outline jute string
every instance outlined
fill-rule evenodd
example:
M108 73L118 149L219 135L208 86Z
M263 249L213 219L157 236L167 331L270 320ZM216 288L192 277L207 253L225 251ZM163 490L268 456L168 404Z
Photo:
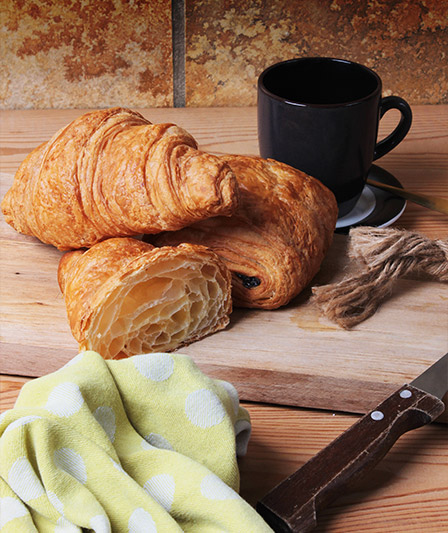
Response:
M358 227L351 230L349 236L349 257L361 263L362 267L358 273L344 278L341 282L313 288L313 299L324 315L344 328L349 329L373 315L385 298L389 296L397 279L416 273L424 273L440 281L448 281L448 241L430 239L417 233L393 228Z

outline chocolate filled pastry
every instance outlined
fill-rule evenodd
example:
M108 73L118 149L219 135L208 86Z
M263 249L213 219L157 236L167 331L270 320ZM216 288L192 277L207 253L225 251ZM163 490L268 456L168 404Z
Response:
M18 169L12 186L1 205L6 221L19 232L33 236L62 250L89 247L110 236L127 236L179 229L203 219L217 215L228 216L235 210L238 198L236 179L227 164L217 157L197 150L196 140L187 132L174 124L152 124L138 113L123 108L113 108L84 114L60 130L48 141L31 152Z
M233 275L232 286L233 302L235 306L256 308L273 309L285 305L307 285L318 271L325 254L331 244L338 213L336 201L333 194L317 180L285 164L272 160L246 156L226 155L220 158L232 168L239 184L240 200L237 210L230 218L218 217L202 221L176 232L165 232L159 235L143 238L159 246L187 242L204 245L211 248L223 259Z
M58 281L65 298L68 318L73 335L78 342L81 350L95 350L105 358L118 358L142 353L170 351L224 328L228 323L232 308L231 297L231 274L214 252L202 246L187 244L157 248L133 238L110 238L85 251L79 250L66 253L61 259L58 271Z

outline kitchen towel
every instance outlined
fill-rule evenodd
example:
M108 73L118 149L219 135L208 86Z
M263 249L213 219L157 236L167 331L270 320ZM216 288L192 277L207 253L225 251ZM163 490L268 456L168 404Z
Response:
M188 356L177 354L160 353L139 355L123 360L104 360L96 351L82 352L58 371L29 382L23 388L14 407L0 417L0 528L2 533L35 532L73 533L82 531L131 533L176 532L258 532L271 531L254 509L239 496L239 474L236 455L245 453L250 434L250 420L247 411L240 407L237 392L231 384L206 377Z

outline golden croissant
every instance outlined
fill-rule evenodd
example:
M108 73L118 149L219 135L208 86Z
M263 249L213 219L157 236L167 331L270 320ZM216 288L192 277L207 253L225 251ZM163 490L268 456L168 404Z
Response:
M6 195L1 205L6 221L19 232L33 236L62 250L88 247L111 236L127 236L179 229L197 221L216 215L228 216L235 210L238 197L235 177L224 161L214 156L197 150L197 144L193 137L183 129L173 124L152 124L138 113L123 108L114 108L84 114L60 130L48 141L31 152L18 169L13 185Z
M210 250L199 245L183 244L176 247L155 248L151 245L132 238L110 238L85 251L78 250L66 253L61 259L58 271L58 281L65 298L67 313L71 329L82 350L95 350L105 358L115 358L143 353L169 351L197 340L226 326L232 309L231 296L231 275L221 260Z
M317 272L332 240L338 213L337 204L333 194L317 180L285 164L272 160L246 156L226 155L220 159L231 167L235 174L239 185L240 199L236 212L229 218L218 217L199 222L179 231L165 233L145 239L157 245L174 245L180 242L188 242L207 246L214 250L224 261L233 274L233 302L235 306L270 309L274 309L286 304L308 284Z

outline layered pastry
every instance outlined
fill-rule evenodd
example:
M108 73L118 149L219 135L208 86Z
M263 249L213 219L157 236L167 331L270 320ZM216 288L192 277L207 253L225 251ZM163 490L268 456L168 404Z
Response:
M167 246L159 248L132 238L111 238L95 245L86 251L79 250L66 253L60 261L58 272L59 284L64 295L68 317L72 333L82 350L95 350L105 358L118 358L143 353L171 351L226 327L232 309L231 294L231 276L224 264L213 251L195 244L182 244L175 247Z
M152 124L141 115L128 109L113 108L84 114L60 130L48 141L31 152L18 169L13 184L0 205L6 220L18 232L33 236L62 250L89 247L109 237L177 230L193 223L216 215L229 216L234 212L238 201L237 184L233 173L224 160L198 150L196 141L187 131L173 124Z
M207 246L218 254L232 272L233 302L235 306L255 308L274 309L286 304L306 287L318 271L322 261L332 241L338 213L337 204L333 193L319 181L285 164L272 160L255 157L234 155L225 155L219 158L232 169L238 181L240 200L236 212L229 218L220 216L195 223L179 231L162 233L145 239L159 246L174 245L185 242Z

